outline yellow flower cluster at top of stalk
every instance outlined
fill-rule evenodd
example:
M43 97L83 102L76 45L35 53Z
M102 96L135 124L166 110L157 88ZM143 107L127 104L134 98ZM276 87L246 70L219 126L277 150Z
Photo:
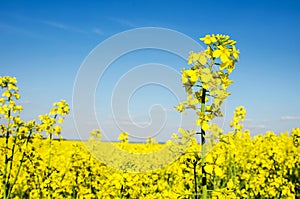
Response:
M18 100L20 97L19 90L18 92L18 87L16 86L17 80L15 77L3 76L5 77L0 76L0 87L5 90L4 91L2 94L2 97L0 97L0 115L5 115L3 116L6 118L12 118L12 116L10 112L11 111L14 113L18 112L19 113L23 110L22 106L16 104L14 100Z
M199 39L204 42L207 46L204 51L196 52L190 52L190 56L188 58L188 64L191 65L190 69L182 69L182 75L181 79L188 97L175 108L180 112L184 112L186 108L190 108L196 111L198 118L196 121L196 125L201 127L204 130L208 130L211 126L207 123L214 118L222 115L220 108L222 104L230 94L227 90L229 86L234 82L229 77L229 76L235 68L235 65L239 58L239 50L236 49L236 42L226 35L217 34L217 35L211 34ZM211 100L209 105L210 98Z

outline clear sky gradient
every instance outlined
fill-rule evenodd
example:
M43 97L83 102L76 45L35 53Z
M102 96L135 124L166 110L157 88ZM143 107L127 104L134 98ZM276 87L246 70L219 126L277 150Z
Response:
M53 102L65 99L71 104L73 87L77 72L80 66L88 54L101 42L117 33L135 28L146 27L159 27L171 29L182 33L200 42L198 38L213 33L229 34L236 41L241 53L236 69L231 76L235 83L230 87L231 95L226 102L226 110L225 127L229 125L235 106L244 105L247 111L247 120L244 126L250 130L253 135L271 130L277 133L289 131L294 127L300 127L300 55L300 2L295 0L281 1L270 0L266 1L231 1L162 1L158 0L148 1L33 1L6 1L0 0L0 76L8 75L17 77L21 95L20 103L24 106L23 116L26 120L37 119L38 115L48 112ZM185 61L177 59L163 52L149 50L124 57L114 64L104 77L105 87L97 89L96 97L98 102L104 104L108 102L114 84L126 71L131 69L138 64L153 62L168 64L178 71L184 67L188 67ZM164 89L152 85L136 92L129 103L130 115L140 126L150 121L148 114L149 108L154 104L161 104L169 113L172 106L177 105L177 101L171 93ZM63 136L67 138L78 138L71 113L66 120L63 131ZM158 137L162 140L167 139L175 130L171 128L165 134L161 133ZM174 113L167 118L176 123L178 114ZM106 115L101 119L109 124L112 115ZM116 138L119 132L112 132L112 139ZM95 103L96 112L103 110ZM94 128L94 124L87 124L87 129ZM129 118L124 118L124 123Z

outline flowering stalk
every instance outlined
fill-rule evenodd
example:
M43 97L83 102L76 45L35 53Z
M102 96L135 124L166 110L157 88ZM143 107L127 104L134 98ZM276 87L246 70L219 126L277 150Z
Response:
M4 199L9 198L10 192L12 189L13 184L10 184L10 179L12 170L14 153L15 149L16 141L13 142L11 148L9 142L10 138L15 131L14 129L16 125L12 123L14 119L13 113L20 112L22 111L22 107L15 104L14 99L19 99L20 96L18 92L18 88L16 86L16 82L17 82L16 78L12 78L8 76L2 77L0 75L0 87L5 90L2 94L2 98L0 98L0 119L2 114L7 120L6 127L2 126L1 130L2 135L4 135L5 139L4 152L5 150L4 161L4 167L2 173L3 196Z
M182 68L182 83L184 86L187 96L186 100L182 102L177 106L175 107L179 112L183 112L188 108L195 110L198 117L196 121L197 126L201 127L201 150L202 188L202 198L207 198L207 189L206 176L208 172L206 170L206 159L205 161L206 151L205 147L206 143L206 131L212 132L215 127L208 123L216 117L222 117L221 106L222 104L230 93L227 90L228 86L233 82L229 79L229 75L235 68L235 64L238 60L239 50L236 50L235 41L229 39L229 36L217 34L217 35L211 34L213 35L207 35L203 38L200 38L207 46L206 50L197 53L191 51L188 60L188 64L192 64L192 67L187 70ZM212 99L212 103L208 105L209 98ZM197 182L195 179L195 187L197 186ZM218 69L213 68L215 65ZM195 193L196 197L199 193ZM196 187L194 192L197 192Z
M52 143L53 137L54 135L59 136L61 132L62 128L61 126L57 125L57 123L61 124L64 120L64 116L63 118L62 116L69 114L69 106L64 99L59 102L56 102L52 105L55 106L51 109L49 114L41 115L39 117L41 123L38 127L38 131L41 132L46 132L46 134L50 135L48 136L49 142L49 146L48 151L49 149L48 158L46 172L47 176L43 179L45 182L46 178L50 178L52 173L51 161L52 151ZM47 188L49 193L49 197L52 198L52 191L50 183L47 186Z

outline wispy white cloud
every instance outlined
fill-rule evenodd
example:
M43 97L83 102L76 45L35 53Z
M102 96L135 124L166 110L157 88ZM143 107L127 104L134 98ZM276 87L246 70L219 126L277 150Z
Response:
M14 25L12 25L0 22L0 27L1 31L6 31L12 33L20 34L25 35L31 37L44 39L45 37L39 34L37 34L31 31L29 31L25 29L18 27L17 27Z
M251 118L245 118L245 122L252 122L255 121Z
M138 126L136 125L141 126L147 126L151 124L150 122L144 122L146 121L140 122L136 122L132 121L120 120L122 121L118 121L118 124L130 126Z
M58 22L43 20L40 21L40 22L47 25L57 28L62 29L66 29L64 30L70 29L70 27L64 24Z
M59 29L67 31L82 33L86 34L87 32L81 29L74 27L71 26L60 22L49 20L39 20L39 22L48 26Z
M162 109L166 112L177 112L179 111L172 107L170 108L164 108Z
M151 125L151 122L149 121L141 121L141 118L137 117L138 116L134 116L130 115L132 116L124 116L116 118L112 117L107 118L101 121L100 119L99 123L101 123L103 125L117 125L132 126L146 126Z
M133 28L137 27L134 23L128 20L119 18L111 17L107 17L107 19L111 21L119 24L120 25L129 27Z
M147 126L151 124L151 122L144 121L140 121L140 118L136 117L138 116L129 115L131 116L126 116L122 117L117 121L116 122L121 125L132 126Z
M29 100L23 100L18 103L22 105L28 104L30 104L33 103Z
M279 119L284 120L300 120L300 116L283 116Z
M37 19L23 15L15 14L13 15L8 15L12 18L16 19L18 21L22 22L24 24L29 23L33 24L31 23L40 23L53 27L61 29L65 29L65 30L70 28L70 27L62 23L57 22L50 20L43 20Z
M23 34L36 37L42 37L40 33L36 33L31 30L27 30L27 24L36 25L34 26L40 25L42 24L47 26L50 27L66 31L79 33L86 34L91 33L91 31L87 31L80 28L69 25L62 22L49 19L38 19L30 17L25 15L13 14L8 14L9 17L18 21L19 22L23 22L21 23L25 25L24 26L20 28L19 26L2 23L0 22L0 28L11 32L14 32Z
M256 124L254 125L249 125L245 126L246 128L253 129L265 129L268 127L266 125L260 124Z
M104 33L101 29L97 28L93 28L95 29L92 29L92 32L99 35L104 35Z

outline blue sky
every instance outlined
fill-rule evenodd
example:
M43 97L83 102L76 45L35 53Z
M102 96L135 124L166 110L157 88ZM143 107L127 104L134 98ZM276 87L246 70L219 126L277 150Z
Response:
M289 131L294 127L300 127L300 108L299 101L300 80L299 76L300 68L300 27L300 3L296 1L189 1L99 1L29 1L0 1L0 58L1 76L8 75L17 77L22 97L20 102L24 107L23 117L27 120L36 118L40 114L48 112L53 102L64 98L72 105L72 92L77 73L84 60L97 45L114 35L127 30L144 27L159 27L171 29L182 33L197 41L206 34L217 33L227 34L237 41L237 45L241 52L240 60L236 69L231 76L235 83L230 87L231 95L226 102L226 118L224 119L226 128L236 106L245 105L247 112L246 128L250 129L253 135L270 130L277 132ZM188 67L185 61L167 53L156 50L149 50L130 54L119 58L105 73L97 88L95 110L99 115L101 124L107 123L108 132L111 125L112 115L102 113L107 113L114 84L128 71L140 64L153 63L161 63L172 67L178 71L184 67ZM177 104L177 100L168 90L159 86L151 85L139 89L132 97L129 102L129 113L124 115L123 122L131 122L129 117L141 125L151 122L148 112L153 104L159 104L163 106L170 124L178 122L179 114L170 110L172 106ZM67 138L78 138L71 113L64 125L63 136ZM177 130L171 127L158 135L159 139L164 140ZM115 139L119 132L111 128L111 139ZM87 131L98 126L86 123Z

